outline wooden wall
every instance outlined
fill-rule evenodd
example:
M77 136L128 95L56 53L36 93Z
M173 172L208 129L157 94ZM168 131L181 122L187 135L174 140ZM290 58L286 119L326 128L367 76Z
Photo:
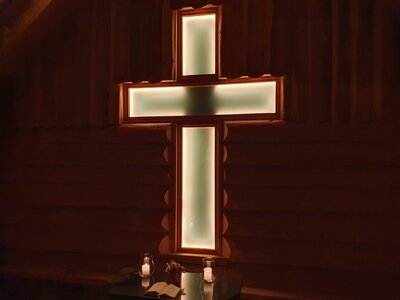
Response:
M233 78L244 75L257 76L266 73L285 76L285 121L249 123L228 123L225 143L227 158L224 165L225 214L229 224L225 236L230 248L229 265L243 272L245 285L273 289L295 290L381 299L396 299L400 294L396 285L400 278L400 205L398 199L400 184L399 104L400 58L399 6L395 0L331 0L232 0L207 2L224 4L222 40L222 76ZM204 1L119 0L109 1L89 1L60 21L56 30L35 45L3 82L2 105L0 248L0 264L17 264L111 272L133 263L132 259L145 250L157 253L160 241L169 234L160 221L171 210L168 192L173 183L173 169L169 126L118 126L119 102L115 84L126 81L156 81L172 78L171 10L190 5L202 6Z
M165 126L155 126L142 128L112 128L98 129L25 131L8 136L3 143L1 158L2 163L1 188L2 209L0 215L0 251L2 264L40 266L102 272L115 272L125 266L135 267L140 254L147 251L157 254L160 241L167 233L161 224L161 219L169 212L167 191L172 183L170 176L172 166L164 158L164 153L170 145Z
M272 124L228 125L228 136L225 144L228 155L224 168L226 176L224 185L227 193L227 204L224 211L230 224L225 236L230 245L232 264L246 274L246 286L272 286L278 289L310 290L319 293L335 294L339 292L344 295L378 299L395 299L398 289L400 260L399 256L400 204L398 200L400 189L400 170L398 166L400 155L398 128L384 126L366 125L351 127L347 125L336 126L322 125L318 127L287 123L270 123Z

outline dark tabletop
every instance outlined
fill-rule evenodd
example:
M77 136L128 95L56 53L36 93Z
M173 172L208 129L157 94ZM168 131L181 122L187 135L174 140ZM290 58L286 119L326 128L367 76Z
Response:
M189 273L191 272L182 273L181 282L181 287L184 291L182 295L179 296L175 299L182 300L211 300L234 299L240 299L241 282L242 283L241 277L238 273L228 270L214 274L216 280L212 283L205 283L202 279L200 273ZM154 298L143 295L151 285L159 281L166 281L165 274L156 274L155 276L149 279L143 279L139 276L135 276L130 280L123 283L113 284L109 285L109 291L110 299L145 299L149 300Z

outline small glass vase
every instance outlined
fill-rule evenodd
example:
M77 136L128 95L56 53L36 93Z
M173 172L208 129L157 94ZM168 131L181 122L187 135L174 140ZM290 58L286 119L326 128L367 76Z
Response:
M202 259L202 266L203 268L202 277L204 281L209 283L214 282L215 278L213 271L215 268L215 262L214 258L210 257L206 257Z
M151 277L154 273L154 265L153 256L149 253L145 253L142 255L141 256L139 264L139 275L144 278L146 278Z

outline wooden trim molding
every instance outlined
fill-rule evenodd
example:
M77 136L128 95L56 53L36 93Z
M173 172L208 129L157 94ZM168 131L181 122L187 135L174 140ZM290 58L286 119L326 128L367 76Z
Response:
M221 6L211 6L211 7L196 9L183 9L178 11L173 15L176 19L174 23L176 26L175 34L176 34L175 40L176 38L175 46L176 44L175 59L175 63L177 79L178 82L207 82L217 80L220 76L220 53L221 19ZM215 33L215 74L197 75L188 75L184 76L182 72L182 18L185 16L195 16L206 15L209 14L216 14Z

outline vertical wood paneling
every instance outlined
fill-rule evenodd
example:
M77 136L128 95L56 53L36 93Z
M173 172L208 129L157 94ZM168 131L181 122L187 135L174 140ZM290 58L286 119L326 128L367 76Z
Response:
M76 35L74 52L76 56L76 69L80 71L76 73L76 81L75 85L76 94L76 98L71 100L75 108L75 123L77 127L85 127L91 124L90 120L91 86L91 44L89 38L91 35L92 30L90 14L87 14L87 9L76 12L77 14L75 20ZM57 47L52 51L57 52Z
M107 103L107 111L108 119L105 125L111 124L115 125L119 124L119 119L120 101L119 88L115 81L115 59L116 53L115 49L116 43L116 25L117 21L116 19L117 5L115 1L109 3L110 15L110 41L108 46L110 50L109 57L109 65L110 69L107 75L108 77L108 89L109 97L106 99Z
M331 78L331 59L332 55L331 51L332 47L331 42L331 5L329 1L324 1L312 0L308 2L308 11L309 51L308 85L310 102L308 109L308 119L314 122L326 121L330 121L330 113L331 105L329 101L331 90L330 86Z
M133 75L131 81L147 81L156 82L161 80L161 73L162 55L161 49L162 21L162 14L163 4L161 0L141 1L130 1L130 8L131 14L130 18L131 44L131 67L133 71Z
M285 93L284 108L285 119L293 119L293 104L296 100L297 90L296 82L294 76L292 76L294 68L294 55L282 55L287 51L292 51L294 49L293 39L289 38L292 34L293 21L290 13L291 11L291 5L292 1L288 0L281 1L274 1L273 10L272 33L271 45L270 72L273 75L285 76L284 86L285 84L284 93Z
M337 0L332 2L332 71L333 78L332 87L332 105L333 109L332 116L333 121L346 121L350 120L351 112L351 95L350 91L351 83L351 45L352 37L350 28L351 24L350 19L350 1Z
M397 100L400 99L400 90L397 83L400 81L400 57L398 54L400 51L400 9L397 0L386 0L382 1L383 5L383 27L382 33L383 39L382 43L383 47L382 52L382 63L383 67L382 74L382 88L383 92L381 100L384 108L384 115L386 120L400 120L400 102Z
M358 70L357 68L358 64L358 59L359 39L360 39L359 34L359 18L360 0L350 0L350 12L351 48L351 85L350 89L351 101L351 120L358 120L358 111L357 111L359 99L358 98L358 86L357 88Z
M291 35L293 40L293 46L291 55L294 55L293 66L294 66L293 73L289 73L288 76L293 78L296 88L296 92L292 94L292 103L290 103L292 107L292 118L296 121L303 121L307 120L307 109L309 106L311 101L309 97L310 92L308 82L309 78L308 77L309 62L311 58L309 54L309 48L312 46L309 44L308 21L308 1L293 1L290 12L293 19Z
M44 73L42 79L42 85L41 85L43 92L43 104L40 109L42 116L42 121L38 126L50 127L55 126L56 122L55 121L55 112L56 92L54 82L57 79L52 76L53 71L54 67L54 59L55 55L54 51L54 47L49 47L48 51L49 51L48 55L43 60L44 69Z
M375 114L378 119L382 119L383 115L382 84L382 61L383 59L382 54L383 44L382 46L383 38L382 39L383 31L382 27L383 19L383 6L382 1L378 1L373 3L375 12L373 15L373 58L374 56L373 65L373 103L373 107Z
M233 0L225 3L222 15L222 29L221 52L221 75L229 78L234 78L247 75L247 60L248 26L248 1Z
M161 79L173 79L173 54L172 49L173 45L172 34L173 28L172 19L172 10L170 9L171 3L170 5L170 0L165 0L167 1L163 1L162 14L162 33L161 42L162 50Z
M115 83L119 83L123 82L128 81L132 78L131 57L131 44L130 39L131 33L129 23L130 25L130 18L131 14L130 7L131 0L117 0L113 2L115 5L115 45L114 68L114 79Z
M106 0L97 0L92 2L90 11L91 13L91 39L90 37L91 45L90 68L90 105L89 109L90 113L90 124L97 126L104 126L109 124L108 119L108 100L110 97L109 83L110 61L111 12L111 2Z
M353 22L359 23L354 27L355 41L356 41L352 59L355 63L354 67L358 70L355 71L356 81L352 86L356 87L357 91L354 96L357 100L354 104L353 111L355 111L356 119L362 121L367 121L376 117L376 113L373 110L373 58L373 29L374 9L373 0L369 0L360 2L354 4L358 6L354 8L355 19Z
M273 15L273 0L257 0L248 2L248 34L247 38L248 40L247 45L248 49L247 54L248 67L246 75L257 77L267 73L270 68L271 44L271 34Z

